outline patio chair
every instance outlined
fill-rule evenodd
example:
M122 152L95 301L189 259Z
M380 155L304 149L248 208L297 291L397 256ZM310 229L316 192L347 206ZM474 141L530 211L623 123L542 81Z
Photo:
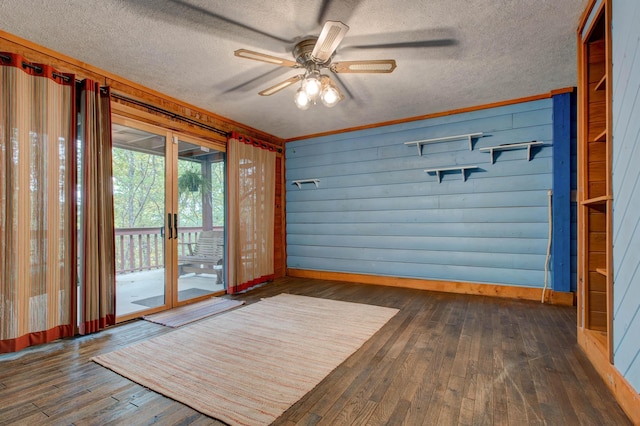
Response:
M180 243L187 245L188 254L178 256L179 274L189 273L204 274L216 274L217 278L217 283L222 283L224 248L224 242L222 232L212 230L210 231L202 231L195 243Z

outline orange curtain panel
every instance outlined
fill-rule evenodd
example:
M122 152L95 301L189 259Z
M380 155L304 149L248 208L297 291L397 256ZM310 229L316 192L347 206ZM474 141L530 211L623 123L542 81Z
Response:
M229 238L228 293L236 293L273 279L274 275L273 255L274 249L275 162L276 164L276 154L274 149L258 141L232 132L228 142L228 152L229 176L228 182L229 228Z
M61 73L46 65L31 63L19 55L0 52L0 353L11 352L64 337L94 332L115 323L115 282L110 103L109 92L88 80L77 83L74 75Z
M75 143L75 79L73 75L60 73L47 65L31 64L19 55L0 53L0 320L0 352L9 352L74 334L74 310L76 283L76 259L74 243L76 229L74 193Z
M79 124L78 142L81 154L79 175L80 183L79 221L80 235L79 242L80 262L79 285L79 334L86 334L98 331L115 323L115 248L112 170L112 145L110 96L107 88L100 88L96 81L84 80L78 84Z

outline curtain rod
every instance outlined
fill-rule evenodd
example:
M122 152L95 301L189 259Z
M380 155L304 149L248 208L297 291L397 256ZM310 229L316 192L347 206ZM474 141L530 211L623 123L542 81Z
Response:
M173 118L187 122L208 130L210 130L218 134L228 137L232 134L232 132L228 132L199 122L195 120L180 115L156 106L152 105L115 93L111 93L112 97L119 99L153 110L153 111L168 115ZM276 145L263 141L259 141L259 144L266 147L272 147L277 153L282 153L282 148ZM250 138L254 143L257 146L255 142L258 139Z
M181 120L198 126L214 132L223 136L228 137L230 133L220 129L201 123L197 121L174 113L152 105L147 104L143 102L114 93L110 93L112 97L123 100L127 102L135 104L169 116L175 119ZM23 68L30 68L34 70L38 73L42 73L43 71L42 67L37 66L23 60L21 64ZM70 77L54 72L51 74L55 77L60 78L66 82L70 82ZM0 59L6 62L11 62L11 56L0 54Z
M230 132L231 138L235 138L244 143L279 153L283 153L282 147L265 141L235 132Z
M146 108L169 116L174 119L180 120L197 126L206 129L223 136L229 137L231 133L183 116L164 109L144 102L115 93L110 93L111 97L118 99ZM32 64L22 60L22 66L34 69L36 72L40 73L43 71L41 67ZM54 72L51 75L62 79L67 82L71 79L67 76ZM6 55L0 54L0 59L6 62L11 62L11 57ZM264 145L273 146L277 152L281 153L283 148L260 141Z
M34 70L38 73L42 73L44 71L41 67L25 61L22 61L22 68L30 68ZM72 79L65 75L53 71L51 75L55 78L59 78L68 83ZM0 54L0 59L6 62L11 62L11 57L6 55ZM106 87L101 87L100 90L104 93L108 92ZM81 80L75 79L75 83L79 83L83 81Z
M228 137L230 132L225 131L212 126L207 125L198 121L180 115L156 106L152 105L115 93L111 93L111 97L118 99L123 100L130 103L147 108L160 113L170 116L171 118L183 121L214 132L223 136Z
M43 68L23 60L21 64L23 68L30 68L34 70L39 74L43 72ZM55 78L59 78L66 82L70 82L70 77L61 74L54 71L51 75ZM11 58L12 57L0 54L1 59L6 62L11 62Z

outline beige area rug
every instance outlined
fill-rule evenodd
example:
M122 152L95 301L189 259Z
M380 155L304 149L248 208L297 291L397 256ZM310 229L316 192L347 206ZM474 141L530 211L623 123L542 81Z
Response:
M221 315L207 319L164 335L107 354L94 357L94 361L152 390L181 402L207 415L233 425L263 425L271 423L352 354L397 313L397 309L294 295L281 294Z
M145 320L170 327L178 327L234 308L243 305L245 302L218 297L217 297L154 314L142 316Z

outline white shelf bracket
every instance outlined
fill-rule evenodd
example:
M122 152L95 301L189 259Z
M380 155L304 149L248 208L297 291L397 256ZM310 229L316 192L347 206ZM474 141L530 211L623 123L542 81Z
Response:
M295 180L291 183L295 185L301 190L302 184L307 183L314 183L317 190L320 179L305 179L303 180Z
M444 142L456 140L460 140L467 139L469 144L470 151L474 150L473 149L473 144L472 139L480 137L484 134L482 132L467 134L445 137L429 139L421 140L416 141L404 142L405 145L416 145L417 147L419 156L422 156L422 146L426 144Z
M527 161L531 161L531 148L534 146L539 146L544 143L541 141L533 141L529 142L525 142L506 144L488 147L484 147L479 149L479 151L486 152L490 152L490 158L491 164L495 164L494 152L497 151L511 150L520 149L527 149Z
M531 149L533 145L534 144L528 144L527 149L527 161L530 161L531 159Z
M451 171L460 171L461 173L462 180L465 181L467 176L466 171L476 169L479 167L474 165L475 166L468 166L452 167L432 169L427 169L423 172L430 173L435 173L439 183L441 183L442 177L442 172Z

